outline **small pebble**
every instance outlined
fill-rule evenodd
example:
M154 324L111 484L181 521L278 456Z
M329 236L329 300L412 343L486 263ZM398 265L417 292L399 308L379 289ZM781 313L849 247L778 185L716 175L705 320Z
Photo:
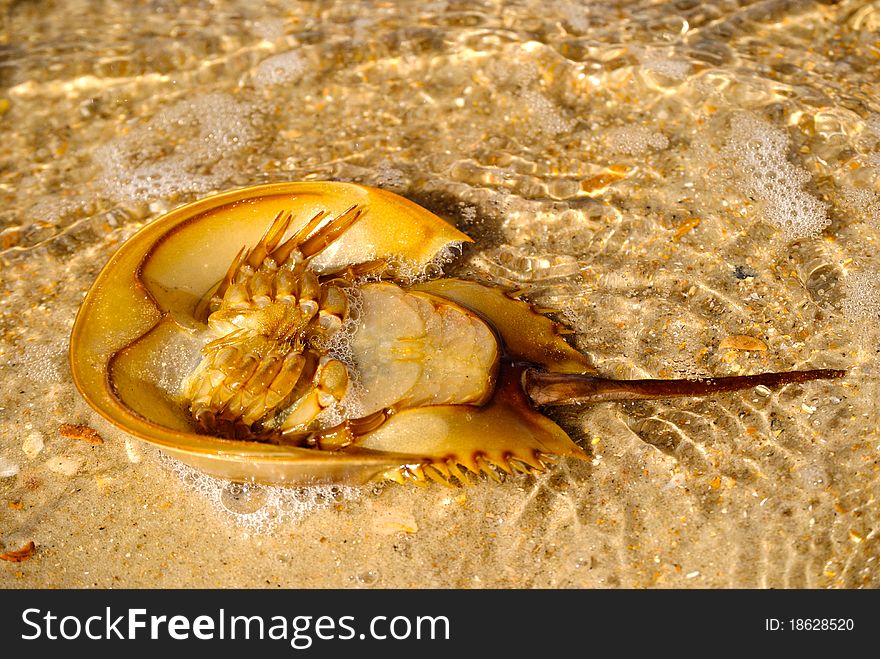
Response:
M19 473L19 466L8 459L0 456L0 478L6 478L13 477Z
M140 448L137 443L137 441L130 438L125 438L125 448L127 456L131 463L138 464L142 459L142 453Z
M63 456L56 456L48 460L46 464L47 468L51 471L68 476L74 475L79 469L83 463L83 459Z
M45 443L42 433L35 431L26 436L23 442L22 449L28 458L34 458L43 450Z
M741 280L746 279L752 277L756 277L756 273L750 268L739 265L738 264L735 268L734 274L736 278Z
M411 513L402 511L389 510L378 513L374 518L373 524L376 532L383 534L410 533L414 533L418 531L418 525L415 519Z

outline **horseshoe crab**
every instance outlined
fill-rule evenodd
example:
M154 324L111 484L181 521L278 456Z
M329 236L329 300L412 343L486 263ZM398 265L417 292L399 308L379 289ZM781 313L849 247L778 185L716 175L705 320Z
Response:
M543 470L555 457L587 457L559 426L536 409L540 406L624 399L703 395L761 385L771 386L842 376L842 371L820 370L684 381L616 381L599 378L587 358L562 339L565 329L511 292L482 283L450 278L425 279L413 284L407 273L439 270L438 256L471 239L422 207L389 192L346 183L308 182L261 185L220 194L178 208L142 228L110 259L85 298L72 331L70 356L74 382L88 403L110 422L198 469L230 480L297 485L320 482L361 483L383 478L399 481L467 481L467 474Z

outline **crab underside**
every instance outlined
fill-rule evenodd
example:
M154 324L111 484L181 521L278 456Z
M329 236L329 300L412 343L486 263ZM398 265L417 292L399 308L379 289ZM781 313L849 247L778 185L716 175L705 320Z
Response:
M372 479L464 481L468 474L540 470L554 456L584 456L562 429L531 406L521 387L522 362L560 373L592 373L589 362L562 339L560 326L505 290L459 279L436 279L403 286L468 237L425 210L390 193L349 184L305 183L260 186L213 197L174 211L140 230L111 260L88 295L74 328L72 355L73 375L88 401L114 423L205 471L227 478L282 483Z

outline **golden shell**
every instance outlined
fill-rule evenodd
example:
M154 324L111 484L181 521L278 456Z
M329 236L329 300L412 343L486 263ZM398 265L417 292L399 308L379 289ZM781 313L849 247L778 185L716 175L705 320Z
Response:
M547 455L584 456L557 425L531 408L520 386L518 370L509 368L497 387L499 393L485 407L442 405L401 410L358 445L334 451L214 437L200 432L175 394L183 377L180 364L191 364L201 347L196 339L203 323L197 313L243 247L256 245L278 213L290 211L295 219L288 230L294 232L319 210L336 216L355 206L365 209L363 218L314 258L312 265L317 272L331 272L378 259L403 259L417 268L427 266L442 249L471 239L417 204L385 191L347 183L307 182L261 185L215 195L180 207L145 226L123 245L105 266L84 300L72 331L70 357L73 380L88 403L108 421L184 462L213 475L234 480L297 485L315 482L363 483L380 477L448 480L452 476L462 479L460 469L489 472L491 468L531 470L542 468ZM419 290L451 301L486 319L514 355L558 372L589 372L586 359L559 338L557 325L522 302L481 284L445 279L418 285Z

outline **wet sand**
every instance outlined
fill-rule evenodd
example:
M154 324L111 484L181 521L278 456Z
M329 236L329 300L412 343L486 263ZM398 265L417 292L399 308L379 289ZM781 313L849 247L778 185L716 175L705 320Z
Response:
M1 587L760 587L876 587L878 580L878 351L880 344L880 108L876 70L880 9L865 2L672 3L483 3L273 3L258 11L235 1L208 8L52 2L3 4L0 181L0 554L35 543L35 554L23 562L0 562ZM590 357L604 376L622 378L720 376L806 368L847 368L846 379L692 400L604 403L550 413L592 459L560 461L544 474L480 480L465 488L383 486L294 492L226 485L182 467L100 419L75 391L67 362L68 339L78 305L102 266L123 241L163 212L215 191L283 179L352 181L393 190L444 217L476 240L446 272L525 288L538 306L560 309L573 345ZM61 434L61 424L84 424L101 435L100 445Z

